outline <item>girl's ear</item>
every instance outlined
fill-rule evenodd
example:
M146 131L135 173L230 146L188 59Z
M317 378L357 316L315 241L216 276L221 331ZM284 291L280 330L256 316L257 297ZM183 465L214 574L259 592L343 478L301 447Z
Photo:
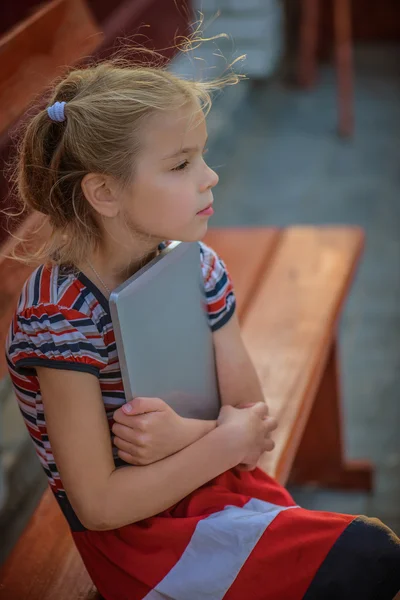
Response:
M97 212L101 215L109 218L116 217L120 211L120 207L114 183L110 177L102 174L93 173L89 173L84 176L81 183L81 187L86 199Z

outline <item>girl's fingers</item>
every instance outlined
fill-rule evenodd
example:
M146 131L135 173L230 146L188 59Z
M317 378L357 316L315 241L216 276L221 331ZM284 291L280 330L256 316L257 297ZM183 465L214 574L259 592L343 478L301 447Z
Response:
M256 403L252 402L254 403L241 404L241 405L237 407L241 409L246 408L252 408Z
M134 443L137 437L137 432L134 427L129 427L125 425L118 423L114 423L112 427L112 433L116 436L125 441L129 443Z
M151 412L156 412L164 410L168 407L164 401L159 398L148 397L137 397L124 404L121 408L124 413L130 416L134 416Z
M276 418L272 417L266 417L264 420L266 427L267 431L270 432L271 432L277 429L278 425Z
M244 464L239 464L237 468L241 471L252 471L257 467L257 463L255 464L248 464L250 465Z
M266 404L262 402L257 402L252 408L253 411L262 419L263 419L268 416L268 408Z
M137 463L132 455L121 450L119 450L118 453L119 458L123 460L125 462L132 465L136 465Z
M275 447L275 443L271 438L267 438L265 442L264 449L266 451L272 451Z
M136 454L134 446L128 442L118 437L115 437L113 441L114 445L120 450L123 451L131 456L133 456Z

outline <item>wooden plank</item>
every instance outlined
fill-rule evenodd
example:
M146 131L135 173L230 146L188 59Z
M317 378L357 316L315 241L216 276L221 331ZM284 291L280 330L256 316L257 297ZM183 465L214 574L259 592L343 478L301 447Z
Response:
M243 334L245 342L259 374L265 394L271 408L271 413L279 418L279 428L275 434L276 446L274 451L263 456L260 466L284 484L287 480L291 466L308 418L332 342L339 314L363 246L363 232L355 228L327 228L295 227L287 229L282 235L267 277L264 279L250 310L244 319Z
M40 8L0 39L0 55L1 59L0 78L0 132L4 131L16 121L34 100L39 98L54 79L63 74L69 66L74 64L91 54L103 40L103 36L84 0L53 0Z
M0 88L7 84L9 80L18 70L23 62L33 54L46 54L50 52L55 42L58 27L64 18L67 8L67 0L52 0L39 8L32 14L23 21L17 24L0 39L0 62L1 66L0 75Z
M70 600L74 599L89 600L99 600L100 598L90 578L76 549L66 521L59 508L49 488L44 494L38 507L10 557L0 571L0 600L17 600L24 599L29 600Z
M233 229L209 229L204 241L214 249L226 264L234 285L239 317L242 320L250 305L258 287L268 268L268 264L278 243L280 233L277 229L263 228L237 228Z
M297 77L299 85L306 88L310 88L315 84L317 73L318 38L319 30L319 16L320 4L319 0L301 0L300 5L301 16L300 21L299 46L298 55L298 68Z
M351 0L335 0L333 4L334 16L335 42L335 57L338 87L337 93L338 103L338 131L341 136L348 137L352 135L354 131L354 77L353 54L352 29L352 11Z
M328 358L319 387L314 400L313 404L290 474L290 482L299 485L310 484L343 489L353 489L369 491L373 488L373 478L374 470L372 465L369 461L361 460L346 460L343 439L343 424L340 387L340 368L338 354L337 342L335 338L330 349Z

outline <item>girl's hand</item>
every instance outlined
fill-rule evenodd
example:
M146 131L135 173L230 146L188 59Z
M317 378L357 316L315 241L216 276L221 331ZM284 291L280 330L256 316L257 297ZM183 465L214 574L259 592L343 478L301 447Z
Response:
M114 424L111 431L115 434L114 443L118 450L118 456L126 462L132 465L148 465L168 457L196 441L215 428L216 423L212 421L203 421L181 417L160 398L135 398L114 412Z
M243 463L237 466L238 469L244 471L252 471L256 469L258 464L258 463L259 458L256 462L245 464L247 463ZM272 451L275 447L275 443L270 437L268 446L265 451ZM257 403L249 403L244 405L240 405L240 408L249 408L253 407ZM267 404L267 417L269 414L269 409Z
M219 417L217 422L218 426L229 425L237 435L239 444L244 444L244 454L239 466L242 470L252 470L256 467L260 457L265 451L271 451L275 445L270 435L277 427L277 422L275 418L268 416L268 408L265 403L261 402L246 408L236 408L229 406L222 407Z

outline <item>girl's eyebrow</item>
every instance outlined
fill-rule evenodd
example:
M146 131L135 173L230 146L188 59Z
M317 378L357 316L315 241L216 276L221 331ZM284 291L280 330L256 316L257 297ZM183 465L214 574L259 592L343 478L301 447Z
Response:
M163 158L163 160L167 160L178 156L184 154L189 154L191 153L200 151L202 149L198 147L200 146L196 146L194 147L190 147L182 148L177 151L174 153ZM208 136L205 142L203 148L204 149L207 144L208 140Z

